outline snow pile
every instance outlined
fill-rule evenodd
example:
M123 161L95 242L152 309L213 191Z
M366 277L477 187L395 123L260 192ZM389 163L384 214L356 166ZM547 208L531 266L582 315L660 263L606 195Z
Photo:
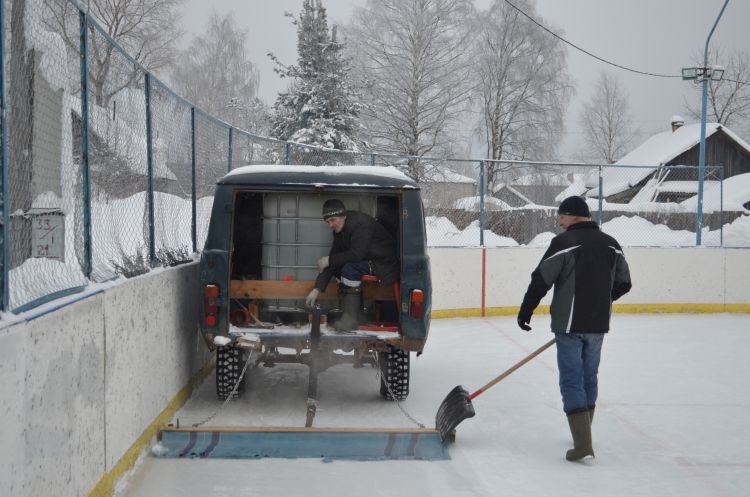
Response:
M477 196L470 197L466 197L456 200L453 206L454 208L470 212L479 212L480 210L481 197ZM503 201L490 196L484 196L484 209L488 211L510 210L514 209L510 205Z
M478 221L474 221L463 231L458 229L451 221L444 217L436 217L430 216L426 218L427 241L427 245L431 247L437 247L441 246L445 247L480 246L480 233ZM489 230L484 230L484 245L490 247L497 247L518 246L517 242L511 238L500 236Z

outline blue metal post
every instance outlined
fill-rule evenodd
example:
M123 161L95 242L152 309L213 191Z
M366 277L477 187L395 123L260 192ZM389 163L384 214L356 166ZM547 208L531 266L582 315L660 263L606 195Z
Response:
M1 147L0 152L0 165L2 177L2 191L0 201L3 225L2 230L2 259L0 263L2 267L2 282L0 286L0 311L8 310L9 296L9 228L10 218L9 214L8 161L8 148L7 115L5 73L5 1L0 0L0 134Z
M83 191L83 233L84 255L84 275L90 280L92 271L91 201L90 190L89 142L88 138L89 126L88 99L88 80L87 51L88 39L87 35L88 27L88 18L85 12L79 11L80 29L80 53L81 61L80 68L81 90L81 160Z
M286 155L285 160L285 164L289 165L290 164L291 152L291 144L290 142L286 142L286 151L285 149Z
M705 164L705 147L707 98L708 80L708 52L709 42L729 0L725 0L721 10L706 40L704 52L702 91L701 121L700 132L699 163L699 172L697 216L696 237L696 245L700 247L701 243L704 180Z
M598 225L601 226L603 221L603 179L602 175L603 169L601 165L599 165L599 169L598 188L599 192L598 197Z
M147 152L147 170L148 184L147 188L148 204L148 219L149 241L149 261L152 268L156 263L156 253L154 199L153 162L153 144L152 121L151 94L151 83L150 74L146 72L145 77L146 120Z
M484 246L484 202L485 178L484 180L485 172L485 161L480 161L480 215L479 219L480 237L480 246Z
M233 128L229 126L228 133L228 172L231 172L232 168L233 143Z
M192 186L191 209L192 218L191 223L191 232L193 253L197 252L197 206L196 183L197 179L196 172L196 139L195 116L195 107L191 107L191 164Z

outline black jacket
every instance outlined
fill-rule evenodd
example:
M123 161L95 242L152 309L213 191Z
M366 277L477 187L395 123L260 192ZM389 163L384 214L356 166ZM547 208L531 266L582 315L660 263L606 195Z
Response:
M377 220L366 214L356 211L347 211L345 224L341 232L333 234L333 242L329 257L329 267L320 273L316 279L315 287L323 292L333 275L339 275L344 264L352 262L369 261L375 273L385 284L390 284L399 279L399 266L396 256L396 243L393 237Z
M552 331L556 333L603 333L609 330L612 303L631 289L629 269L620 245L613 237L601 232L595 222L587 221L573 224L564 232L555 237L531 277L531 281L521 307L521 315L525 312L530 315L551 287L555 287L550 311Z

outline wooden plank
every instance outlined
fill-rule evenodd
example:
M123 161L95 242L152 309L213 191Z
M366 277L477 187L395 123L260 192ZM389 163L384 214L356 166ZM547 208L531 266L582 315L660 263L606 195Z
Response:
M315 281L243 280L230 280L230 298L267 299L304 299L312 289ZM394 300L392 287L376 282L362 282L363 295L366 300ZM338 284L330 283L324 292L319 296L319 300L332 300L339 299Z

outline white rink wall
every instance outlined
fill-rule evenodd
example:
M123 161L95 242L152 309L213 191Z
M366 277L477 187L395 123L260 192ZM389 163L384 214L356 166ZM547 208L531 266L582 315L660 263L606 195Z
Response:
M629 265L633 282L633 290L615 303L615 312L699 312L750 311L750 249L698 248L625 248L624 252ZM433 316L437 317L481 315L483 290L482 283L482 248L433 248L429 250L433 287ZM486 315L515 313L523 298L532 272L545 252L544 248L509 247L486 249L485 262L484 306ZM552 291L542 302L542 306L550 304Z
M194 263L130 279L46 314L42 309L20 316L25 319L0 329L0 494L14 497L111 495L115 480L131 467L141 450L148 445L156 426L175 411L192 383L208 370L209 354L197 331L198 264ZM750 312L750 250L707 248L630 248L625 250L634 283L633 291L618 302L617 312ZM479 248L430 248L433 288L433 317L481 315L483 250ZM484 290L486 315L516 313L532 272L545 250L515 247L486 249Z
M23 321L0 329L0 427L0 495L18 497L57 496L84 496L122 460L126 453L208 360L207 350L197 331L197 264L192 264L155 272L123 282L47 314L28 312Z

